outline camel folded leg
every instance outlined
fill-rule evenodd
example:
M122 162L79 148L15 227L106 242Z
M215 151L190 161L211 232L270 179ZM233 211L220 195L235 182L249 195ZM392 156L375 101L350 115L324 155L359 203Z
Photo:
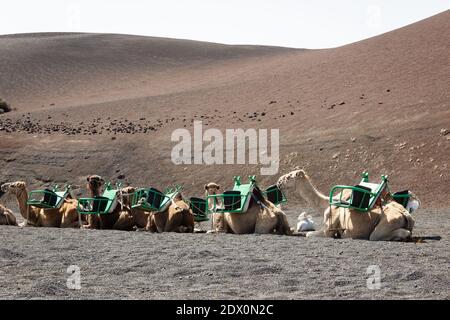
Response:
M277 222L276 233L279 235L292 235L294 231L289 225L289 223L285 214L281 212L278 212L277 214L278 224Z
M117 230L122 230L129 231L133 230L134 224L134 219L132 215L127 213L128 212L122 212L119 217L119 218L114 224L112 228L112 229Z
M372 233L369 239L369 240L374 241L404 241L411 237L411 232L408 230L403 228L399 228L399 229L384 233Z
M208 231L206 232L208 233L227 233L227 232L229 229L225 218L224 217L224 213L214 213L213 216L213 222L214 220L213 229Z

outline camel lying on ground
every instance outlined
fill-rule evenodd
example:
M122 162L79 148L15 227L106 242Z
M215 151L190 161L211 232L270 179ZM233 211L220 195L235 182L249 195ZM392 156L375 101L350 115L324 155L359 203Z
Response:
M120 198L117 204L111 213L103 214L87 214L87 224L82 226L83 228L90 229L103 229L124 230L128 231L133 230L134 226L134 220L129 207L128 206L124 206ZM102 188L105 182L104 179L97 175L92 175L87 177L87 187L90 192L92 198L101 196Z
M194 231L194 216L189 206L185 201L180 191L173 198L171 202L166 209L160 212L148 211L138 208L132 208L131 211L137 230L162 233L160 232L171 232L190 233ZM123 188L124 200L124 204L131 206L136 188L132 187Z
M229 212L217 213L212 213L213 225L213 229L209 232L219 232L239 234L248 234L252 233L265 234L274 233L282 235L290 235L294 232L290 227L285 213L274 205L270 201L266 200L259 189L256 186L253 191L247 211L244 213L233 213ZM205 192L206 196L215 195L219 194L220 185L214 183L210 183L205 186ZM208 207L211 211L214 206L212 199L208 197ZM215 207L221 208L222 204L219 196Z
M410 213L402 206L387 195L382 206L376 206L368 212L362 212L352 209L333 206L330 207L329 201L329 197L321 193L317 189L312 183L310 178L304 170L296 170L280 177L277 183L278 187L290 198L289 192L293 196L299 196L315 209L323 213L325 228L320 231L308 232L306 236L322 236L373 240L400 241L405 240L411 237L411 233L414 226L414 220Z
M63 202L59 208L51 209L43 209L27 205L28 197L28 192L26 183L22 181L16 181L18 182L6 183L1 186L1 190L6 193L10 193L15 194L20 211L20 213L25 220L20 226L51 227L59 227L63 228L70 227L79 227L79 222L77 210L78 201L69 197L63 200Z

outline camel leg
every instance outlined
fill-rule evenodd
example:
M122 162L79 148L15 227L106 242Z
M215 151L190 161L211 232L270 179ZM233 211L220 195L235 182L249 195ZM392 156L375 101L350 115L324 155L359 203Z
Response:
M76 210L69 212L63 214L61 223L60 227L63 228L72 228L79 227L79 221L78 214Z
M281 212L278 212L277 217L278 223L277 221L276 233L279 235L291 235L293 234L293 230L289 225L286 215Z
M374 241L403 241L407 239L411 236L411 232L409 230L402 228L401 228L391 231L386 231L385 233L377 232L374 231L370 236L369 240Z
M323 230L311 231L306 232L306 237L311 238L324 238L326 237L325 230L321 229Z
M126 213L121 213L118 220L115 222L112 228L112 229L117 230L132 230L132 229L134 225L134 218L130 215Z
M87 224L83 225L82 224L82 228L87 229L99 229L99 219L97 215L90 214L87 218Z
M213 216L213 223L214 221L213 229L208 231L207 233L226 233L228 232L228 228L226 220L224 216L224 213L214 213Z
M145 226L145 230L154 233L162 232L164 231L160 230L162 228L159 228L156 220L155 219L155 214L150 214L148 218L146 228Z
M369 240L374 241L383 241L404 240L411 236L411 232L404 228L409 226L409 220L404 215L399 217L388 221L386 217L381 218L379 222L374 229L370 235Z
M177 231L182 224L183 219L181 211L176 213L168 217L168 219L164 228L164 232L173 232L173 231L177 232Z

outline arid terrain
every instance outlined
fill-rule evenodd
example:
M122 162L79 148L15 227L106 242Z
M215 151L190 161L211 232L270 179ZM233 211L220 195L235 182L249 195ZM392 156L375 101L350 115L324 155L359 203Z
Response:
M448 248L450 199L450 10L430 18L376 37L336 48L317 50L256 46L235 46L184 40L109 34L41 33L0 36L0 98L9 103L13 111L0 114L0 183L24 179L33 189L58 182L81 186L77 195L86 194L85 185L87 175L98 174L109 180L137 186L153 186L163 190L167 185L182 184L187 196L202 196L204 183L216 181L226 188L232 186L232 176L256 174L262 187L273 184L279 176L297 167L305 168L320 191L327 193L334 184L356 184L362 171L367 170L375 182L383 174L389 175L392 191L411 189L422 201L414 232L416 236L440 235L443 240L420 243L370 243L365 241L306 239L302 237L162 234L0 227L0 267L0 298L393 298L449 298L449 259ZM175 165L171 159L171 133L178 128L192 129L194 120L202 121L204 128L231 129L280 129L280 169L277 175L260 176L260 165ZM385 287L377 291L365 289L365 270L369 264L381 264ZM65 290L65 267L71 264L81 265L84 285L81 291ZM289 217L293 225L303 202L290 202ZM1 198L0 202L18 212L13 200Z
M450 274L448 212L425 209L415 216L417 226L413 235L424 237L442 236L442 240L427 240L423 243L375 242L360 240L319 239L270 235L185 234L172 233L156 234L141 232L39 228L0 227L0 237L4 240L0 250L0 299L216 299L450 299ZM68 277L67 268L73 264L80 268L81 290L69 290L66 284ZM368 289L367 280L373 273L367 274L367 268L373 265L380 266L381 289ZM294 225L299 211L291 207L287 212L290 223Z

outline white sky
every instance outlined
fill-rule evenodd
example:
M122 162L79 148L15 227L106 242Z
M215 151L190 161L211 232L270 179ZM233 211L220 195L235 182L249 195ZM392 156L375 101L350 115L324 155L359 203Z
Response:
M197 40L233 44L252 44L273 45L304 48L321 48L338 46L363 39L395 29L444 11L450 9L450 0L273 0L98 0L29 0L2 0L0 7L0 34L39 32L57 32L70 31L132 34Z

